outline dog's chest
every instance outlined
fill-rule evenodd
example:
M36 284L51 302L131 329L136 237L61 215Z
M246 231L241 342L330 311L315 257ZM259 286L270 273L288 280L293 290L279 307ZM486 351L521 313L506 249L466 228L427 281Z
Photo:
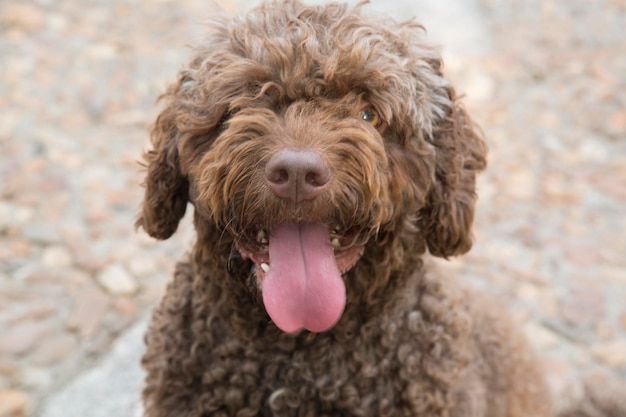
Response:
M227 359L222 357L219 362L220 373L208 369L203 380L205 391L216 395L210 400L219 408L232 408L234 404L227 404L235 397L242 403L237 408L249 409L255 415L266 416L348 416L352 415L369 416L391 415L398 416L415 416L415 396L423 382L419 376L420 356L416 346L404 342L382 350L378 344L361 340L345 344L339 344L321 336L319 340L306 344L298 344L291 349L270 349L259 346L248 346L236 356ZM206 378L209 374L222 376L218 379ZM440 403L444 399L440 396L432 400ZM419 393L426 396L432 394L426 390ZM430 412L428 416L438 416L438 412Z

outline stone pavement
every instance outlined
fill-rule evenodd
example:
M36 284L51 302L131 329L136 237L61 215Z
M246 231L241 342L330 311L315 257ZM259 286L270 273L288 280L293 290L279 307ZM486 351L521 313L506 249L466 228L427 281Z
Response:
M148 312L157 303L174 263L190 245L193 235L188 219L169 242L155 242L131 227L142 195L136 159L147 144L146 127L158 111L152 102L186 59L188 45L203 35L199 21L213 10L205 1L143 0L4 0L0 5L0 417L113 415L122 417L135 415L141 374L135 365L142 349L140 338ZM508 0L442 1L374 0L370 8L404 18L414 16L428 27L430 36L443 45L447 73L466 98L467 108L485 131L490 145L490 167L480 180L475 247L468 256L438 266L498 296L524 324L536 347L545 353L558 390L564 376L601 366L626 379L626 82L626 5L623 0L572 1ZM250 2L220 0L226 9L245 9Z
M144 375L139 365L143 349L143 334L147 325L147 320L141 320L115 342L107 356L96 366L85 371L60 390L49 397L38 414L42 417L141 417L143 411L139 399Z

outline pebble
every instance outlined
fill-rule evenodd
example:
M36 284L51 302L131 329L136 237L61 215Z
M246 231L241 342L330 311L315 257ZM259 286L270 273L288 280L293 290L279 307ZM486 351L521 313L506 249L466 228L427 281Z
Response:
M543 193L546 200L553 203L564 204L573 204L577 202L580 197L578 192L572 188L571 182L566 179L555 176L547 176L543 178Z
M20 376L20 381L22 385L26 388L34 389L38 390L49 389L53 387L55 383L55 379L50 369L41 367L37 367L27 366L22 372Z
M577 153L585 156L586 160L596 163L604 163L608 159L610 151L598 137L587 138L580 146L580 148Z
M506 179L506 187L502 191L506 193L508 198L521 201L530 201L535 197L537 192L535 184L535 175L531 171L524 169L516 169L509 174Z
M12 241L9 249L12 253L12 258L29 256L34 247L28 240L22 239L16 236Z
M73 352L78 347L78 341L75 336L61 332L51 337L46 338L45 343L42 343L33 353L30 357L31 363L37 366L48 366L57 364Z
M54 305L48 302L38 302L38 304L27 307L25 311L23 311L12 317L8 321L8 325L16 325L16 324L28 321L40 320L48 317L55 313L56 309Z
M524 327L524 332L527 338L535 349L538 351L542 351L549 349L553 347L559 343L560 337L553 332L549 329L534 322L528 322Z
M589 245L567 245L564 250L565 255L571 263L580 267L591 266L597 264L600 258L598 253L596 252L596 248Z
M152 275L157 272L157 264L154 259L143 256L139 256L137 257L133 257L128 263L128 267L130 272L134 275L138 277L147 277Z
M90 274L80 269L72 268L64 272L64 280L62 281L64 293L73 295L78 293L80 289L86 286L93 285L93 276Z
M121 297L115 301L114 305L115 309L121 313L126 316L133 317L137 314L137 306L133 298L129 297Z
M591 354L596 358L608 365L612 367L621 368L626 367L626 340L617 340L614 341L593 345L591 349Z
M0 417L26 417L28 401L27 393L15 390L0 390Z
M607 322L602 321L597 323L594 330L595 335L601 340L610 340L614 338L616 334L616 330L613 325Z
M27 221L32 217L33 213L32 209L25 207L21 207L15 204L12 204L8 202L0 201L0 228L7 228L22 224Z
M70 244L76 265L85 270L91 273L95 273L107 266L109 260L106 255L104 255L97 253L92 245L82 239L78 239L69 243Z
M0 354L22 355L28 351L39 341L40 341L47 332L47 325L42 322L25 322L12 327L0 334Z
M72 256L68 250L64 247L60 246L51 246L44 249L42 255L41 262L43 266L51 268L65 268L69 267L73 264L73 260Z
M626 285L626 267L622 267L606 265L600 268L600 273L601 277L606 280L612 282L618 283Z
M11 376L15 375L17 373L18 369L17 365L15 363L11 362L10 362L5 359L0 358L0 375Z
M548 389L552 392L554 398L559 398L558 402L554 405L557 413L568 409L570 405L577 404L584 396L584 387L581 382L579 377L573 368L571 364L561 357L553 357L556 355L551 355L544 361L542 369L546 372L546 381L548 385Z
M46 19L47 27L56 32L60 32L64 30L68 27L68 23L67 19L63 14L51 12Z
M165 291L166 283L162 281L153 282L147 283L142 286L142 290L139 294L138 300L140 304L154 305L159 302L162 298Z
M467 96L471 98L471 101L480 104L490 100L493 96L495 88L495 84L492 78L483 72L477 72L475 71L468 75L465 84L465 89Z
M109 115L107 120L114 125L121 127L144 126L150 123L150 119L151 115L141 109L137 109L133 111L127 110ZM136 165L136 159L135 156L132 160L133 165Z
M88 57L98 60L106 60L115 58L118 54L118 50L117 46L112 44L106 43L103 43L94 45L87 50Z
M110 302L110 298L103 291L96 287L90 285L86 285L77 292L74 298L75 304L72 309L66 323L68 329L77 331L83 339L87 339L95 333L108 309Z
M9 26L28 31L35 31L40 29L43 25L45 20L43 11L38 7L32 4L24 3L12 3L14 4L9 4L2 8L2 12L0 20Z
M532 301L537 300L541 293L540 289L535 285L528 283L523 282L516 286L515 292L517 296L521 299L526 299L524 300Z
M135 279L120 265L112 265L107 267L98 275L97 279L100 284L109 294L116 295L132 295L137 291L138 285Z
M25 281L31 277L38 269L37 265L33 264L28 264L26 265L22 265L18 267L13 270L11 275L13 280L17 282L21 282Z
M597 323L604 315L604 304L605 300L600 291L592 288L576 288L571 290L570 294L560 301L560 312L565 320L575 327L582 328L589 325Z
M34 243L45 244L56 244L61 242L61 235L55 224L36 222L31 222L24 225L22 229L22 236Z

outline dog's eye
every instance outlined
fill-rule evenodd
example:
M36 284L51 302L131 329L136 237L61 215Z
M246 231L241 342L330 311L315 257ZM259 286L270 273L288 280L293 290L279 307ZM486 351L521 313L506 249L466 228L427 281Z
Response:
M360 119L370 124L375 128L378 128L381 124L381 120L379 115L377 111L371 108L368 108L361 110L359 114Z

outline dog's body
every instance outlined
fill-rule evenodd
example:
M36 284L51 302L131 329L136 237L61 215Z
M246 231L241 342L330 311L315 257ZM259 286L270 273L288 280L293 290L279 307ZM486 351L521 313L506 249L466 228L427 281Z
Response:
M510 323L490 303L453 282L428 274L422 266L426 251L444 258L469 251L475 196L475 175L485 167L486 147L442 75L439 54L424 41L418 25L374 22L361 16L359 9L335 4L309 8L295 1L262 6L243 18L215 22L210 37L165 96L167 103L152 132L153 150L144 155L147 162L146 196L138 223L153 237L164 239L173 234L189 200L193 205L197 242L188 260L181 262L147 333L145 405L148 417L263 416L375 416L538 417L550 415L547 391L532 354Z
M395 302L376 306L371 310L348 307L340 322L330 331L318 334L305 332L295 336L284 333L268 322L262 307L246 296L229 305L225 303L223 289L210 283L189 263L181 263L160 307L156 312L147 339L149 348L143 362L148 371L145 394L147 416L485 416L548 416L549 401L532 356L499 311L472 307L462 300L481 301L468 293L444 294L436 281L418 272L407 278L402 291L394 292ZM232 279L224 273L210 278L224 282Z

